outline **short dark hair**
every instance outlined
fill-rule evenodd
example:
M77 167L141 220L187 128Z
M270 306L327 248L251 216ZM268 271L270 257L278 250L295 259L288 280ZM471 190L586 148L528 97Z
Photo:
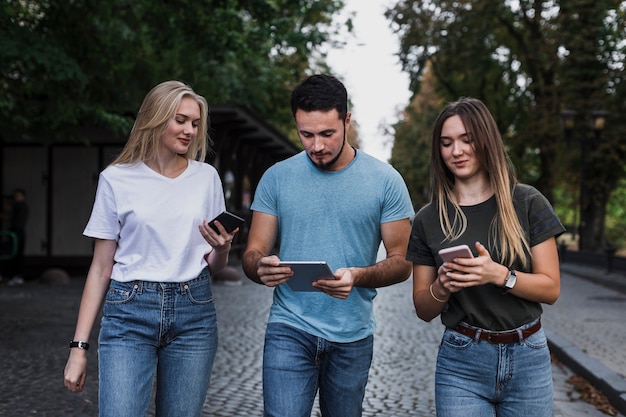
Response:
M348 97L346 89L342 82L333 76L322 74L309 76L293 90L291 97L291 109L294 116L299 109L306 112L315 111L326 111L337 110L340 120L346 121Z

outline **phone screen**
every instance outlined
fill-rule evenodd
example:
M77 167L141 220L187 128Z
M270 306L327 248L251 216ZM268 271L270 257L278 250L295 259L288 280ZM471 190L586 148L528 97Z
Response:
M226 211L220 213L217 217L209 222L209 226L216 232L219 233L218 227L214 224L215 220L219 221L221 223L228 233L233 233L231 232L245 223L244 219L236 215Z

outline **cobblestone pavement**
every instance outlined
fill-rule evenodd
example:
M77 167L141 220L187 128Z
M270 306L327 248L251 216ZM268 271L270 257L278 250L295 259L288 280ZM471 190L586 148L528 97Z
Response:
M0 416L32 417L65 416L82 417L97 416L97 362L95 348L89 351L88 379L84 391L79 394L70 393L62 385L62 375L67 357L67 343L73 332L83 283L81 279L72 279L70 285L50 286L34 282L17 287L0 286ZM375 352L364 404L364 416L401 417L434 415L434 370L437 347L443 329L438 319L426 324L416 318L411 301L411 280L381 290L375 301L378 329L375 336ZM262 416L262 394L261 371L264 330L273 290L252 283L244 278L238 286L218 283L214 286L220 333L219 348L205 405L203 416ZM590 307L595 312L591 324L599 327L610 321L610 326L598 328L598 332L609 335L605 340L616 344L609 346L594 346L593 353L600 360L616 360L608 365L624 374L623 304L622 295L565 274L561 298L555 305L547 308L544 320L546 327L564 336L582 340L581 349L585 348L585 330L576 324L591 322L578 311ZM568 368L555 365L553 369L555 384L555 417L605 416L592 406L577 399L577 395L566 380L572 373ZM622 322L615 323L612 313L602 305L622 307ZM311 416L320 416L317 404ZM92 334L92 344L96 340L98 328ZM613 347L621 351L620 356L615 354Z

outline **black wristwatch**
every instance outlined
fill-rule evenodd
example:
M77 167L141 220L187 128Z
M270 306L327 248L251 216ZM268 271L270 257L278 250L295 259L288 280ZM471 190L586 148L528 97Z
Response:
M517 277L515 270L511 269L509 269L509 273L504 285L502 288L503 293L507 293L508 292L514 287L516 283Z
M89 349L89 345L87 342L79 341L70 341L69 348L77 348L85 350L87 350Z

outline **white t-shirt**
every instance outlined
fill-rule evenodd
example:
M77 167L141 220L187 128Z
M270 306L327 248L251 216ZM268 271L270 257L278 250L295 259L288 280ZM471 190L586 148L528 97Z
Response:
M83 234L90 237L117 241L118 245L114 258L114 265L111 279L124 282L136 280L168 282L183 282L197 277L207 264L204 258L212 249L199 232L198 227L204 219L211 220L225 209L223 189L218 173L211 165L188 159L188 168L176 178L168 178L157 173L143 163L108 166L100 175L95 200L91 216Z

